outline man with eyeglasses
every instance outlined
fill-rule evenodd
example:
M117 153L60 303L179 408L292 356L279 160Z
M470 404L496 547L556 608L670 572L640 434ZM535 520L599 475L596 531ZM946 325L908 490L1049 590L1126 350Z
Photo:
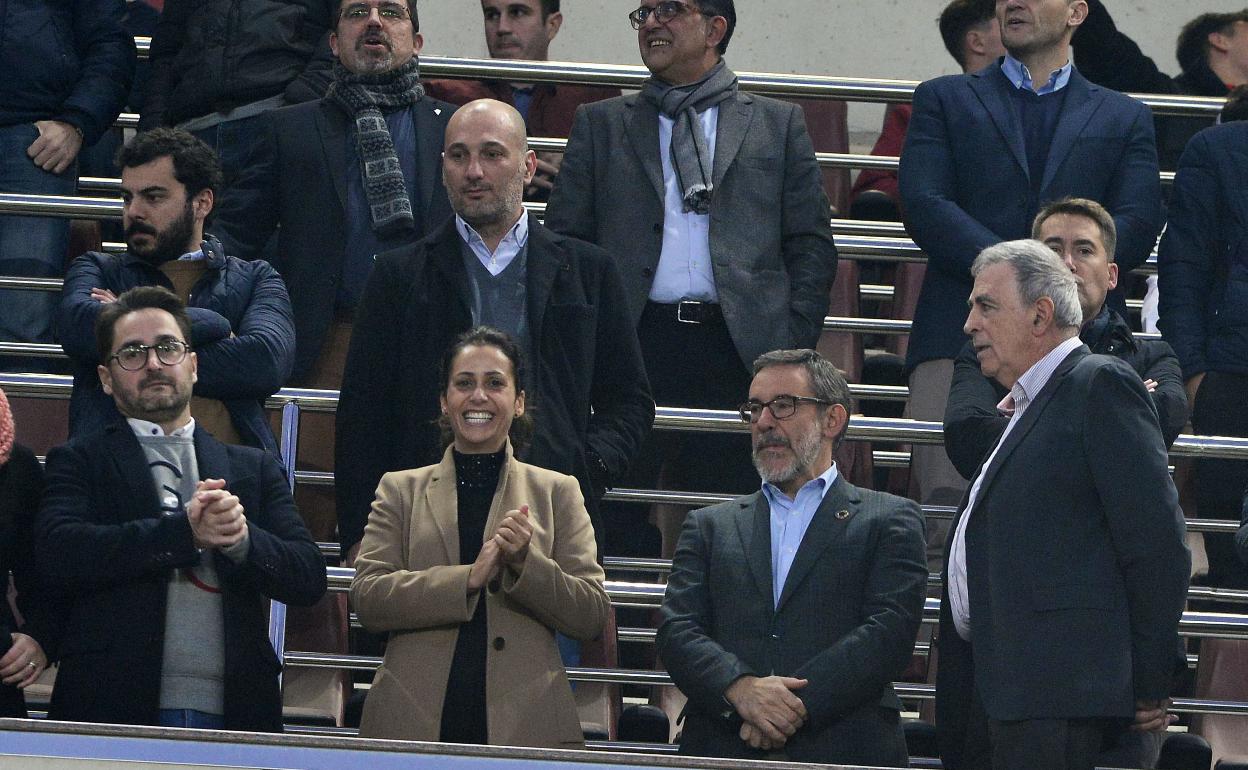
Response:
M840 476L833 457L849 423L849 386L833 365L813 350L779 350L759 356L741 417L750 425L754 464L764 481L760 492L690 513L684 523L667 586L658 636L658 652L677 686L689 699L680 749L683 754L748 759L772 759L835 764L906 767L909 759L899 720L900 702L891 684L909 664L921 618L927 580L923 520L918 506L910 500L853 486Z
M161 286L142 286L128 290L102 308L96 323L99 379L119 412L103 429L80 435L49 453L43 503L35 524L36 556L42 586L57 600L60 612L59 671L49 715L61 720L257 731L281 731L280 661L267 635L271 600L296 605L313 604L326 590L324 562L295 507L285 474L271 453L220 443L191 415L191 398L199 369L191 319L179 297Z
M631 318L637 326L651 387L660 406L730 410L749 385L749 363L770 349L814 346L820 335L837 263L827 198L800 107L742 92L723 58L737 21L733 0L646 0L627 17L637 33L641 58L651 74L640 93L586 105L579 110L547 212L547 224L554 230L600 245L615 257L623 274ZM737 437L655 433L632 483L653 488L662 468L668 487L705 492L745 491L756 483Z
M294 361L295 332L289 299L281 276L264 260L246 261L227 255L219 240L204 231L220 190L222 174L217 154L203 142L181 129L158 128L138 135L120 151L122 211L127 250L120 254L89 252L75 259L66 276L56 320L58 335L73 364L74 384L70 408L70 435L77 436L99 430L117 417L115 403L101 387L94 330L97 318L122 292L137 286L160 286L171 290L188 305L200 374L191 397L191 410L200 425L220 441L278 451L262 401L284 385Z
M509 82L494 79L474 80L456 78L431 80L425 84L430 95L458 105L482 98L496 99L515 107L524 118L527 134L533 137L567 137L571 129L575 111L580 105L621 95L619 87L572 84ZM490 58L545 62L549 59L549 48L565 21L559 0L481 0L486 43ZM537 173L526 189L526 200L547 200L563 156L557 153L539 152Z
M274 263L287 283L294 311L297 343L293 382L304 387L339 388L353 320L376 255L415 242L452 215L439 173L444 131L454 106L426 97L419 79L418 54L423 44L415 0L343 0L328 42L335 56L333 79L325 98L276 110L267 115L265 136L219 213L217 230L228 250L245 258L256 258L276 232L277 250Z

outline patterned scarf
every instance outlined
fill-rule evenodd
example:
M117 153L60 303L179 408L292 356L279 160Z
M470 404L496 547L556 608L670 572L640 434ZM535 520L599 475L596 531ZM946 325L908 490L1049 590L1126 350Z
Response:
M10 458L15 439L15 428L10 406L4 391L0 389L0 466L5 465Z
M329 87L326 97L333 100L354 118L356 140L364 186L374 231L384 236L415 228L412 204L408 197L406 184L394 144L382 112L386 108L410 107L424 97L424 89L419 80L418 59L414 57L393 71L374 74L355 74L338 62L334 63L334 81Z
M697 82L681 86L672 86L653 77L644 82L640 97L653 103L658 111L674 121L671 146L672 163L682 195L683 211L709 215L713 189L712 177L713 160L697 114L735 96L738 90L737 76L721 61Z

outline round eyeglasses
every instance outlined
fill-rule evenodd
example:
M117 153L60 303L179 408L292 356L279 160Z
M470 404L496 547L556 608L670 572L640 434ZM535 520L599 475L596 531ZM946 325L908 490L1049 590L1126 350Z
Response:
M119 366L126 371L138 371L145 367L149 359L149 351L155 351L158 361L163 365L172 366L182 363L190 349L189 345L179 340L164 340L152 345L134 344L125 346L112 355L108 360L116 360Z

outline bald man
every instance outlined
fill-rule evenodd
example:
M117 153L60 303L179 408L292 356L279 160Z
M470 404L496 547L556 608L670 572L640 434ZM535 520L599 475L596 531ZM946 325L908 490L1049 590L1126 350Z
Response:
M597 533L602 531L597 505L604 491L627 470L649 429L655 412L634 327L628 316L622 280L609 254L590 244L551 232L523 210L523 190L535 173L536 157L527 144L524 121L515 108L495 100L477 100L459 109L447 125L442 178L456 216L421 241L379 256L366 287L351 339L337 419L336 473L341 545L353 563L377 484L384 472L436 463L443 449L435 420L443 384L438 376L440 357L458 334L480 323L500 328L520 340L527 364L520 381L536 411L536 430L530 446L519 455L530 463L575 476L579 480Z

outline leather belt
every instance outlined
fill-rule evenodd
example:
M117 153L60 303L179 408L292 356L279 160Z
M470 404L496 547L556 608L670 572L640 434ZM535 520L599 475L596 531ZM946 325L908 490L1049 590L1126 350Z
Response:
M683 300L677 303L648 303L654 308L661 311L665 316L674 317L677 322L692 324L724 324L724 319L720 304L690 300Z

